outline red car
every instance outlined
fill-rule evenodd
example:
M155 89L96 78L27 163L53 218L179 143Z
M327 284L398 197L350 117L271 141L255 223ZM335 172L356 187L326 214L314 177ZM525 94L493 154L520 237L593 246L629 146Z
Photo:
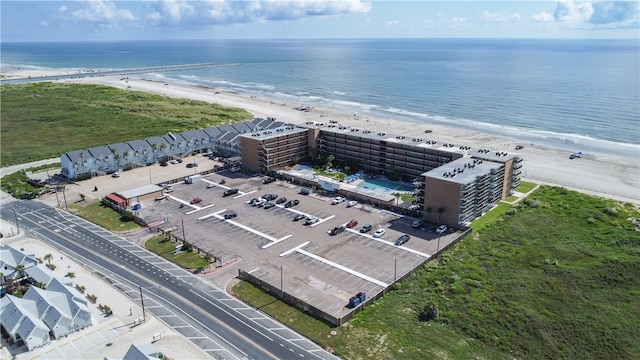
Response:
M189 203L193 204L197 204L202 202L202 199L200 198L195 198Z
M350 228L355 227L358 223L358 221L354 219L354 220L349 221L346 225L347 228Z

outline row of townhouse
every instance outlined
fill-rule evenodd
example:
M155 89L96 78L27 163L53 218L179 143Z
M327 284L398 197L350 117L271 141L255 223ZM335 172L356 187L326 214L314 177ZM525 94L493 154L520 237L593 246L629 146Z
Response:
M63 337L92 325L91 315L88 305L88 301L79 291L74 288L70 279L57 277L44 264L39 264L35 258L4 244L0 251L3 268L21 269L15 273L19 273L21 283L27 282L31 285L21 298L6 293L0 300L0 320L3 334L8 335L12 343L23 343L30 350L45 345L53 340ZM43 284L44 290L32 284Z
M158 162L182 158L191 154L195 153L212 151L221 156L239 156L241 152L239 136L246 133L281 127L285 124L272 118L263 119L258 118L253 120L240 123L224 125L202 129L185 131L180 133L174 134L170 132L161 136L155 136L140 140L136 140L85 149L69 151L61 156L61 174L69 179L84 178L108 174L120 170L126 170L138 167L150 165Z

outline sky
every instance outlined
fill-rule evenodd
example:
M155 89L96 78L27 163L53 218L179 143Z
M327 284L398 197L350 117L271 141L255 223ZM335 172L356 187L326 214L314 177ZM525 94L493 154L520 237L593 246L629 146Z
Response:
M1 0L0 5L0 41L11 42L156 40L185 39L381 38L530 38L573 39L639 39L639 1L523 1L519 0L501 1L471 0L466 1L318 0L216 0L194 1L185 0L129 1L88 0L63 1Z

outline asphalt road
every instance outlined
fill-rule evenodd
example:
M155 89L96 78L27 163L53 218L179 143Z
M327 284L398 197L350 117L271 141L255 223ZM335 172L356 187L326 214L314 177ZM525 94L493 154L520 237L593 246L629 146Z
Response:
M247 306L224 292L205 283L191 274L160 258L103 229L63 211L32 201L16 201L4 205L0 210L0 217L11 222L18 221L20 228L73 256L131 297L139 302L139 291L143 292L145 308L191 340L214 358L261 359L273 358L284 359L336 359L333 355L326 352L315 344L258 311Z

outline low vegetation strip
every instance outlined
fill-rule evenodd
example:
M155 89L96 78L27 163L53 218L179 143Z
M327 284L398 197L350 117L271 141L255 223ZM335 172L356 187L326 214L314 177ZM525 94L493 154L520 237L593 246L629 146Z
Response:
M556 187L543 186L515 207L502 206L495 209L500 213L489 221L476 223L472 234L402 282L396 285L395 289L354 317L349 324L337 329L337 336L306 334L344 359L382 358L397 359L432 358L436 359L503 358L542 359L572 358L581 359L640 359L640 327L636 325L640 315L640 227L640 211L631 205L598 198Z
M43 83L4 85L0 86L2 130L2 141L0 145L0 167L57 157L68 151L162 135L169 131L178 132L253 119L251 114L242 109L224 107L200 101L173 98L141 92L124 90L103 86L81 84Z

